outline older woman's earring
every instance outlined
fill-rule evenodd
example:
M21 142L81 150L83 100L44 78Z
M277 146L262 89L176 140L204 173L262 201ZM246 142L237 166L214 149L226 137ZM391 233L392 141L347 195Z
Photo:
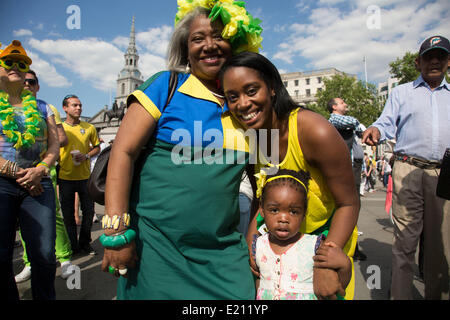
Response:
M190 70L191 72L189 61L186 66L186 73L190 73Z

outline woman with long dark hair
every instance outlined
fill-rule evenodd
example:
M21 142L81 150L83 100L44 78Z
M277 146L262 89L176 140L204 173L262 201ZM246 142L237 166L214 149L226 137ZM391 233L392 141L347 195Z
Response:
M308 172L311 176L306 217L300 228L300 233L315 234L326 233L328 239L341 247L350 258L353 254L357 237L356 224L358 217L359 204L353 177L351 162L346 144L331 124L321 116L313 112L299 107L290 97L275 66L265 57L256 53L244 52L229 59L221 69L220 78L229 108L238 121L247 128L254 129L259 133L260 129L278 130L279 140L272 144L270 135L259 136L258 146L265 145L268 150L279 150L277 163L270 162L261 151L258 155L258 163L255 167L255 171L258 175L257 184L260 185L266 176L267 169L287 169L297 171L302 170ZM320 297L335 297L336 293L343 295L345 288L341 288L336 272L332 269L316 268L314 272L314 281L315 293ZM247 239L250 250L253 239L264 222L260 214L255 214L250 223ZM354 290L354 276L346 289L346 298L352 299Z

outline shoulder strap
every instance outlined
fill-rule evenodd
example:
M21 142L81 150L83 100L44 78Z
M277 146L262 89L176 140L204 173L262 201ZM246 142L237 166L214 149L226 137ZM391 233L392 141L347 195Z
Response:
M165 109L170 102L176 90L177 85L178 81L178 73L174 71L171 71L169 82L168 96L167 99L166 103L161 112L162 113L163 113Z

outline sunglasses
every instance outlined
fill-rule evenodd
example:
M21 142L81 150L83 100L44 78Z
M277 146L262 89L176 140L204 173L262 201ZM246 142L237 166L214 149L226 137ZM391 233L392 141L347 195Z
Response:
M1 66L8 70L12 69L14 66L15 65L20 72L25 72L29 71L29 65L22 61L12 60L8 59L2 60L4 59L0 59L0 66Z
M29 85L32 86L36 85L38 83L36 79L25 79L24 83Z

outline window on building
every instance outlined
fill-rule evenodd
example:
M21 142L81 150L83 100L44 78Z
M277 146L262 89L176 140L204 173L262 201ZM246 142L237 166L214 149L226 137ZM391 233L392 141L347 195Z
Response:
M285 81L283 82L285 87L288 87L288 83L289 82Z
M122 83L121 88L121 94L124 95L125 95L125 85L126 84Z
M310 84L310 80L308 77L306 80L306 85L309 85Z
M299 94L299 90L295 90L295 96L298 96Z
M299 84L299 80L295 80L295 86L298 86Z
M307 97L311 96L311 90L310 89L306 89L306 96L309 96Z
M322 77L317 77L317 80L319 84L322 83Z

